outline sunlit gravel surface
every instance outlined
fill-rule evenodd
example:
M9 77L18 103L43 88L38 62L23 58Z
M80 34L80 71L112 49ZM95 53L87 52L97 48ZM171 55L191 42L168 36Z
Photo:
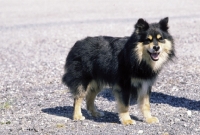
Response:
M103 0L56 0L1 0L0 3L0 135L12 134L27 135L39 134L43 135L61 135L66 134L73 135L135 135L139 134L144 135L200 135L200 31L200 1L196 0L170 0L166 1L154 0L149 1L137 0L126 0L122 1L110 0L105 1ZM143 18L150 22L158 21L167 16L169 17L170 32L174 36L176 48L176 57L173 62L168 63L159 76L157 81L153 88L151 103L152 114L159 118L160 123L156 124L148 124L144 122L141 114L138 109L136 104L133 104L130 109L131 117L136 121L136 125L123 126L119 121L115 108L116 104L113 96L111 90L107 88L99 94L95 101L96 105L100 111L104 111L105 116L101 118L92 118L87 114L84 101L82 107L82 111L87 120L76 122L72 120L73 104L73 100L69 92L68 88L61 83L61 77L64 72L63 67L69 50L77 40L90 36L106 35L111 36L128 36L132 33L134 25L138 18Z

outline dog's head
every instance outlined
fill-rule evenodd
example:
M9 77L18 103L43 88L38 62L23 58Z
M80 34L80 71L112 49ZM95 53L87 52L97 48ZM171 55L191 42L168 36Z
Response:
M144 61L151 66L154 70L158 70L167 60L171 59L174 55L174 45L172 36L169 34L168 29L168 17L161 19L158 23L154 23L150 24L144 20L143 19L139 19L135 25L135 29L134 34L136 34L138 38L138 42L134 50L136 52L138 59L139 62Z

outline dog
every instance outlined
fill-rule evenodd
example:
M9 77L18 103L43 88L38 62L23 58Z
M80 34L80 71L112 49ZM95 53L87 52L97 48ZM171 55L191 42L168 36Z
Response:
M106 84L112 88L117 104L117 109L120 122L125 125L135 124L135 121L130 118L129 109L130 98L133 92L137 95L137 102L146 122L149 123L157 123L159 122L158 118L151 115L150 106L150 95L152 87L163 66L175 56L174 40L168 29L168 16L157 23L149 23L141 17L134 26L135 28L131 36L129 37L115 37L105 36L87 37L84 39L77 41L71 49L68 54L64 68L65 72L63 76L62 81L70 90L74 98L74 105L73 120L84 120L85 118L81 112L82 99L86 98L86 108L91 115L95 117L103 116L104 114L96 109L94 102L96 96Z

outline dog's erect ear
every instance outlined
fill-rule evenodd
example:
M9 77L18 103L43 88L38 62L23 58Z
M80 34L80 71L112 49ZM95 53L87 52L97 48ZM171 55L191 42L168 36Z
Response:
M146 31L149 27L149 25L144 19L140 18L135 25L135 31L138 33L143 32L141 31Z
M167 31L169 27L168 26L168 17L165 18L160 20L159 25L160 23L160 27L163 31Z

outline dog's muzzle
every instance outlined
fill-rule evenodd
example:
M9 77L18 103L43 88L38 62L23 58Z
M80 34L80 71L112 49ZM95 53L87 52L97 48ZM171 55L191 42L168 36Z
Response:
M150 51L148 51L148 52L150 56L153 61L158 61L159 59L160 50L160 46L156 45L152 47L154 48Z

